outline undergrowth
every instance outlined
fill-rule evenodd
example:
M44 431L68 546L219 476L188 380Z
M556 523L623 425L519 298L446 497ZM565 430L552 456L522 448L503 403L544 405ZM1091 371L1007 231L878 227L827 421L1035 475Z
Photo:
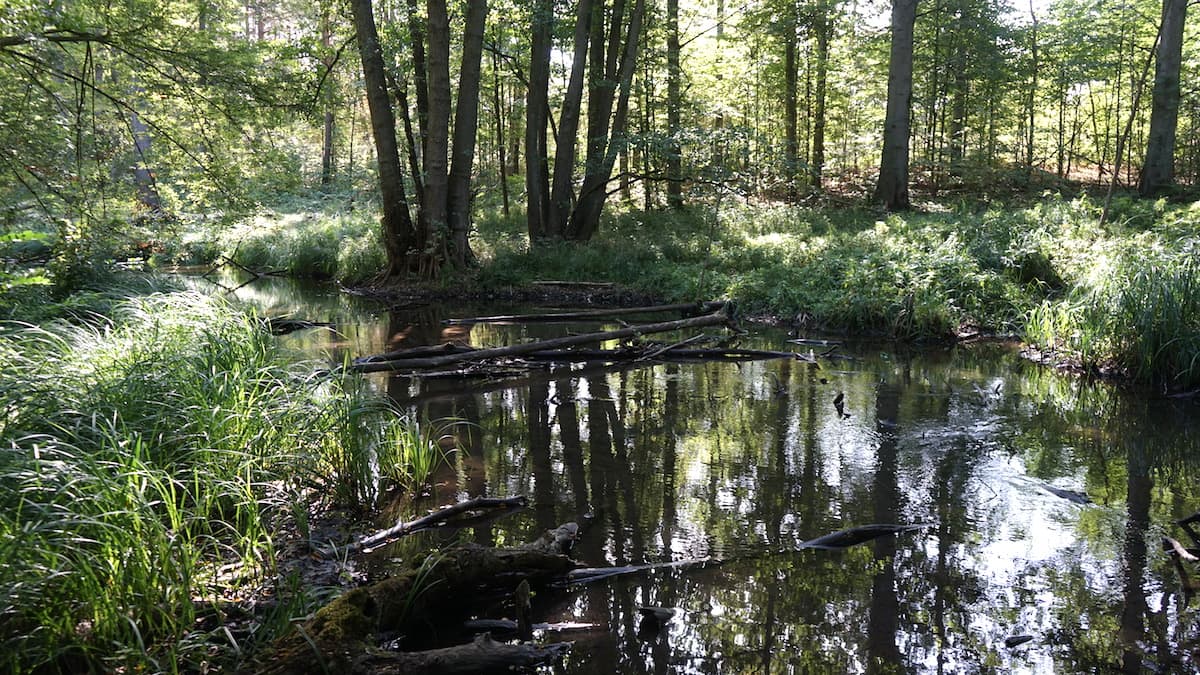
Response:
M232 671L297 617L311 610L317 589L302 589L276 566L277 545L284 533L304 538L312 509L321 505L360 509L370 505L379 487L381 446L411 433L409 421L367 391L361 379L311 375L311 368L285 365L262 322L220 301L196 293L156 294L112 305L110 316L88 315L42 325L7 323L0 330L0 529L0 670L15 672L178 672L225 666Z

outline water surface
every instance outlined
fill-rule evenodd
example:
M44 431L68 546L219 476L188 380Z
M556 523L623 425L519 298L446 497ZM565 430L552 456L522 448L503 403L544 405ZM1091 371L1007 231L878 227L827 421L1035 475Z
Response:
M528 377L500 381L370 376L374 387L432 425L452 421L459 450L435 478L435 502L447 503L479 495L527 495L531 508L459 536L499 546L527 541L564 521L586 523L575 557L591 567L709 559L722 564L655 570L557 592L540 592L534 600L537 621L595 623L594 629L543 637L576 641L557 673L1060 672L1194 672L1199 644L1195 605L1185 607L1177 571L1160 547L1165 534L1193 544L1173 521L1200 509L1194 488L1200 450L1197 405L1083 383L1022 360L1008 347L988 344L916 351L885 344L845 345L816 369L797 361L626 366L583 365L536 368ZM274 280L253 285L254 302L307 319L335 321L337 329L305 331L283 339L308 358L335 360L393 348L455 340L486 347L597 329L600 324L442 326L443 318L513 309L420 307L391 313L330 290L305 290ZM837 551L798 549L802 542L826 533L867 523L928 524L922 530ZM781 330L754 329L741 346L798 350ZM637 607L664 606L678 611L665 627L642 623ZM847 418L832 403L843 392ZM1031 638L1011 648L1006 639Z

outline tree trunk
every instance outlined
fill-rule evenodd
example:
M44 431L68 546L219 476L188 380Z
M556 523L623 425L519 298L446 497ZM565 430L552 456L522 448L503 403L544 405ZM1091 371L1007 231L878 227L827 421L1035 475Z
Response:
M1157 53L1149 136L1145 160L1137 189L1142 196L1151 197L1174 183L1174 159L1180 97L1180 72L1187 0L1163 0L1162 18L1159 43Z
M785 83L785 137L784 176L787 200L794 204L799 198L797 179L799 163L798 126L797 62L796 53L797 29L798 18L793 3L789 3L789 9L786 13L783 26Z
M624 0L618 0L613 6L613 19L609 39L606 71L612 76L604 82L593 81L593 94L600 94L601 104L598 108L603 114L597 125L598 135L590 137L587 169L577 205L568 228L568 239L588 241L598 228L600 218L607 196L607 186L618 153L624 143L631 86L641 35L642 22L645 15L645 0L636 0L629 20L624 43L620 38ZM614 93L618 93L616 109L611 115L611 127L608 120Z
M811 172L813 187L819 192L822 188L823 175L825 160L825 144L828 68L831 42L833 30L833 22L830 16L830 7L823 1L818 4L815 26L816 55L815 108L813 114L813 127Z
M531 55L529 85L526 108L525 152L526 158L527 223L530 242L534 244L547 238L547 217L549 209L548 163L547 156L548 92L554 6L553 0L539 0L533 11L531 31Z
M459 93L455 113L448 195L448 212L450 231L450 263L461 269L474 260L469 245L470 210L471 204L470 183L474 161L478 115L483 37L488 9L486 0L469 1L465 21L462 58L459 80Z
M493 86L493 102L495 121L496 144L499 179L502 197L502 213L506 219L510 214L510 202L507 181L508 177L506 151L506 138L505 134L506 118L505 108L503 104L502 87L499 75L499 56L498 51L492 51Z
M602 5L589 0L581 0L577 5L572 66L567 89L564 96L557 137L553 180L551 186L546 237L559 238L565 230L568 218L572 208L577 138L581 114L589 36L593 22L603 23Z
M667 0L667 66L668 88L667 102L668 124L667 169L667 203L670 208L678 209L683 207L681 150L679 140L682 99L681 90L682 75L680 61L679 18L679 0Z
M1025 162L1028 174L1032 175L1035 159L1035 107L1039 70L1038 33L1039 23L1034 7L1033 0L1030 0L1030 15L1032 23L1031 36L1031 81L1026 105L1027 123L1026 153Z
M402 173L395 133L395 122L387 91L385 71L376 28L371 0L350 0L364 76L364 81L377 157L380 188L383 212L382 223L382 235L388 262L387 276L397 276L409 272L406 254L415 234L404 190Z
M881 162L878 182L875 193L875 200L883 203L889 210L902 210L910 207L908 191L909 153L909 132L912 85L913 34L916 15L917 0L893 0L891 25L892 29L887 102Z
M450 54L450 26L445 0L430 0L427 4L427 55L429 98L429 114L424 162L424 204L426 214L419 243L422 249L435 247L440 254L448 227L448 192L449 188L448 167L450 114L452 102L450 90L449 62Z
M332 182L334 170L334 113L331 93L327 93L323 96L325 105L324 117L321 168L321 185L326 186ZM321 45L324 53L323 64L327 71L333 68L334 62L331 51L331 39L332 31L330 17L331 9L327 3L323 3L321 9Z

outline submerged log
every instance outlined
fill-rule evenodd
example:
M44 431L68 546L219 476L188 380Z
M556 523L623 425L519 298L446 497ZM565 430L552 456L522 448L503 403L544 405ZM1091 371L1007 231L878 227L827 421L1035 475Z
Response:
M639 325L612 331L606 331L563 337L511 346L473 350L465 353L419 358L387 359L376 356L357 359L350 367L352 371L365 373L404 370L416 370L439 367L457 363L521 356L540 351L604 342L675 330L731 323L727 304L723 303L717 311L706 315L673 321Z
M287 675L326 671L343 672L379 672L355 669L365 656L373 653L374 635L386 633L408 634L427 628L431 618L453 619L453 613L470 611L469 599L487 589L510 589L525 579L540 583L564 576L575 564L565 553L573 542L578 528L569 523L545 534L538 540L517 548L494 549L467 544L430 556L418 569L408 569L376 583L349 591L316 612L312 618L297 626L296 631L278 641L259 672Z
M494 509L516 509L526 506L525 496L506 498L491 498L479 497L443 508L428 515L408 522L404 522L361 539L345 547L342 551L351 551L362 550L367 553L372 548L389 540L427 529L444 525L462 514Z
M687 349L681 348L667 349L621 348L608 350L602 349L582 349L537 351L524 355L525 359L563 362L622 361L657 360L661 361L676 360L741 361L779 359L794 359L816 364L809 355L796 352L735 348Z
M799 545L798 549L814 548L819 549L833 550L845 548L872 540L882 536L893 535L923 529L929 526L928 524L900 525L890 524L869 524L827 534L807 541Z
M572 643L557 643L541 646L528 643L512 644L497 642L485 633L478 636L469 644L418 652L394 652L372 651L355 661L351 672L375 675L470 675L490 673L509 673L515 670L529 669L553 661L570 648Z
M690 312L697 314L712 312L721 308L724 303L718 302L707 302L703 303L685 303L627 308L613 308L564 312L551 312L535 314L518 314L446 319L442 323L446 325L467 325L479 323L525 323L567 321L585 319L614 318L620 316L639 314L674 312Z

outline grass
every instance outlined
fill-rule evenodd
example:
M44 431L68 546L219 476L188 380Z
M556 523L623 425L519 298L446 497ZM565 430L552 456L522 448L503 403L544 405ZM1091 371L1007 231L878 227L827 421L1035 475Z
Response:
M379 403L358 379L313 378L308 368L284 365L260 322L225 303L196 294L170 292L114 304L110 318L91 314L83 321L3 325L0 336L0 476L0 668L9 671L187 671L220 666L234 669L296 616L309 612L320 589L300 589L277 568L277 544L288 531L303 536L314 508L332 505L362 509L377 490L379 443L412 432L410 423ZM275 610L245 622L229 619L248 615L256 600L270 597Z

